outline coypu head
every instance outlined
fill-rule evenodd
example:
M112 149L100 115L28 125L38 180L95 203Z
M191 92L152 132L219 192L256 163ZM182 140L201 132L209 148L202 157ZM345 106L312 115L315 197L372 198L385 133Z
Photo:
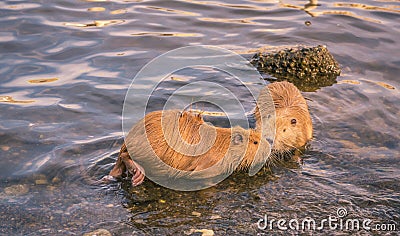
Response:
M268 141L262 139L261 133L256 130L252 129L244 129L240 127L233 127L232 130L231 140L231 144L229 152L232 154L239 154L244 155L242 160L238 168L244 170L249 170L250 175L254 175L268 160L271 150L271 146Z
M203 126L205 133L203 134L209 134L208 130L215 130L216 134L217 134L212 145L207 147L207 152L200 155L196 156L197 160L193 161L194 156L188 158L186 157L179 159L179 165L172 165L172 167L188 171L201 171L210 168L209 170L210 176L217 175L221 173L232 173L235 169L242 170L250 170L253 176L268 160L271 149L271 145L266 141L261 139L261 133L253 129L247 129L237 126L230 128L223 128L217 127L204 123ZM197 147L196 150L203 148L201 147ZM210 140L206 139L206 143Z
M297 88L289 82L285 81L269 84L268 87L274 102L276 118L276 132L273 149L279 152L286 152L290 150L298 149L306 145L307 142L312 139L312 133L313 131L311 119L306 101Z
M255 111L256 129L262 129L261 125L270 116L275 119L273 122L275 126L275 135L273 147L273 151L284 153L305 146L308 141L312 139L312 133L313 131L311 119L306 101L297 88L291 83L284 81L272 83L262 90L257 101L257 106ZM270 115L271 111L270 110L266 110L271 101L272 98L275 110L275 117ZM268 126L264 126L265 130Z

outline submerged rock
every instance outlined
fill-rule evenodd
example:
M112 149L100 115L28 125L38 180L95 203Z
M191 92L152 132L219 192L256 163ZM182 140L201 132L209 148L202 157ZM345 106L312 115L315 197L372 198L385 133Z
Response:
M87 233L83 234L83 236L112 236L112 235L108 230L104 229L97 229L97 230Z
M29 191L29 187L27 185L23 184L18 184L10 186L4 188L4 193L9 196L18 196L27 194Z
M336 77L340 75L341 71L339 64L330 53L326 47L326 46L319 45L315 47L308 47L300 46L274 51L268 50L270 51L263 50L255 54L251 60L251 62L261 73L265 73L276 78L267 77L268 80L279 80L277 81L287 80L295 84L301 91L314 91L320 87L329 86L336 83Z

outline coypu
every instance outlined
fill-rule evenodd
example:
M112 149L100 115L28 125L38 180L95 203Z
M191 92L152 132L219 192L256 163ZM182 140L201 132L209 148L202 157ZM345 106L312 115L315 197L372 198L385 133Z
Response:
M261 157L271 153L265 150L270 150L273 138L273 153L288 153L293 149L297 151L307 143L312 137L312 124L306 101L297 88L291 83L285 81L269 84L260 93L254 113L257 128L246 130L240 127L228 128L219 128L206 124L200 115L188 111L182 112L172 110L166 111L158 111L147 114L140 122L133 127L127 137L126 142L135 155L135 160L145 161L151 159L149 156L157 156L166 164L178 170L190 171L207 169L221 160L225 154L230 154L229 144L241 144L241 149L237 153L245 156L239 165L239 169L246 169L254 162L260 164L268 157ZM130 158L125 142L121 148L117 161L109 176L116 178L120 177L126 170L133 174L132 183L135 187L143 181L145 176L143 168ZM196 150L197 154L190 150L190 145L195 145L203 141L211 141ZM184 142L174 142L170 148L171 143L167 143L165 136L170 140L182 137ZM275 107L275 117L271 115L270 106L271 96ZM161 116L168 121L166 129L162 127ZM292 158L298 162L302 161L297 152ZM275 128L276 135L271 137L271 132L263 132ZM208 140L200 140L202 131ZM178 124L171 122L179 115ZM179 146L189 144L186 149ZM241 143L248 138L249 142ZM236 137L230 134L239 134ZM270 121L271 118L276 120Z
M269 114L261 115L260 112L264 107L268 107L266 103L270 102L269 93L274 103L275 111L275 128L276 132L272 152L276 154L282 154L287 153L293 150L298 150L306 145L312 138L313 127L312 126L312 121L308 110L308 106L306 101L297 88L293 84L286 81L281 82L277 82L267 85L260 93L254 113L256 124L256 129L258 130L262 129L261 124L262 120L271 116ZM299 157L295 154L295 161Z
M211 167L218 166L211 175L215 176L223 174L222 172L232 172L236 169L247 169L254 163L256 165L268 158L270 151L270 144L265 140L261 139L261 133L251 129L246 130L238 126L231 128L221 128L210 125L205 122L200 114L196 114L190 111L167 110L165 111L157 111L149 113L139 122L133 126L126 138L125 142L122 146L117 162L109 175L114 178L118 178L127 170L133 175L132 182L134 186L140 184L144 179L144 171L141 165L150 166L149 171L161 175L165 174L165 169L163 163L175 169L170 175L177 174L179 170L186 171L201 171ZM128 147L135 160L130 159L128 152ZM208 178L211 176L204 176Z

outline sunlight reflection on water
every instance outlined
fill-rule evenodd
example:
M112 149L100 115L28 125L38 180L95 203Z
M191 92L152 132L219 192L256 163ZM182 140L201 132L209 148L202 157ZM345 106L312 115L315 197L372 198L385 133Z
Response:
M0 217L0 234L77 234L103 227L116 234L177 234L199 228L211 229L217 234L256 234L258 229L254 225L262 214L269 213L288 218L292 215L322 217L335 213L338 207L343 206L354 215L371 219L375 222L400 222L399 179L400 104L398 70L400 66L399 29L400 6L398 1L366 1L359 3L328 1L196 1L192 0L172 1L149 1L90 0L86 1L45 1L41 3L29 3L25 1L0 1L1 24L0 41L0 157L0 208L3 213ZM303 167L277 167L271 172L262 172L252 178L239 174L212 188L203 191L186 193L171 191L148 182L132 190L126 180L120 184L100 185L92 184L110 170L122 142L121 117L123 100L132 78L150 60L171 49L195 44L205 44L223 47L251 57L259 47L325 44L343 67L337 84L304 94L308 100L315 127L315 139L312 143ZM158 98L162 102L171 91L194 78L200 79L210 76L205 73L177 75L166 86ZM235 93L241 94L240 88L233 88Z

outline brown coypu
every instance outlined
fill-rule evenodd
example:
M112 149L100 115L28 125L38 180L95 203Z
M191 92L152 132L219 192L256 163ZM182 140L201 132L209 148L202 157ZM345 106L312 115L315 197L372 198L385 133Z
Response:
M270 144L265 140L261 139L261 134L253 129L244 129L240 127L226 128L220 128L205 123L201 115L188 111L181 112L176 110L168 110L164 111L157 111L149 113L139 122L133 126L126 138L125 142L122 146L117 162L109 175L115 178L119 177L127 170L134 175L132 179L132 185L139 185L144 179L144 171L141 165L151 166L151 171L166 171L161 167L164 163L176 170L191 171L200 171L215 166L219 166L214 170L221 171L232 171L236 169L235 162L239 169L247 169L254 162L263 162L270 155ZM129 149L136 162L131 159L128 153ZM221 173L212 173L216 175ZM157 161L159 158L162 162Z
M234 141L231 134L238 133L242 136L250 137L250 141L245 147L242 143L242 150L248 150L238 168L244 169L250 166L253 160L261 163L263 158L256 155L251 143L262 146L263 155L270 155L264 150L268 150L274 138L273 153L287 153L292 150L298 150L306 144L312 137L312 124L306 101L297 88L289 82L276 82L265 87L260 93L254 114L256 121L256 130L245 130L239 127L229 128L218 128L206 124L200 115L191 112L167 111L160 111L147 114L144 119L133 127L127 138L128 147L132 150L137 150L134 160L147 159L155 153L163 162L176 169L189 171L206 169L221 160L228 151L229 144ZM218 144L214 148L211 142L201 148L206 150L211 149L206 153L200 153L201 149L197 150L196 160L192 155L181 155L181 150L175 151L176 145L173 149L166 142L161 124L161 114L167 115L166 120L172 120L173 116L179 114L179 125L174 128L170 125L170 135L178 137L177 129L185 142L192 145L200 142L200 127L204 127L206 131L217 131L216 139L209 139ZM131 159L128 153L127 146L123 143L117 162L109 175L115 178L119 177L127 170L133 174L132 185L139 185L145 177L143 168ZM297 152L292 158L298 162L302 162ZM271 132L263 132L263 128L269 131L272 127L275 131L271 137ZM275 107L275 116L271 116L271 107ZM144 126L146 131L138 132ZM145 147L146 140L151 144ZM273 122L267 120L273 118ZM273 106L269 105L273 101ZM274 126L264 126L273 124ZM206 133L206 137L211 136Z
M268 99L269 93L272 98L275 109L275 137L273 145L273 153L286 153L293 150L298 150L306 145L312 138L313 127L312 126L312 122L306 101L298 89L293 84L286 81L278 82L272 83L265 87L260 93L260 95L257 101L257 106L254 113L256 121L256 129L261 129L261 122L267 118L265 116L269 117L268 112L261 116L260 110L268 106L265 104L271 101ZM295 156L295 160L299 157Z

